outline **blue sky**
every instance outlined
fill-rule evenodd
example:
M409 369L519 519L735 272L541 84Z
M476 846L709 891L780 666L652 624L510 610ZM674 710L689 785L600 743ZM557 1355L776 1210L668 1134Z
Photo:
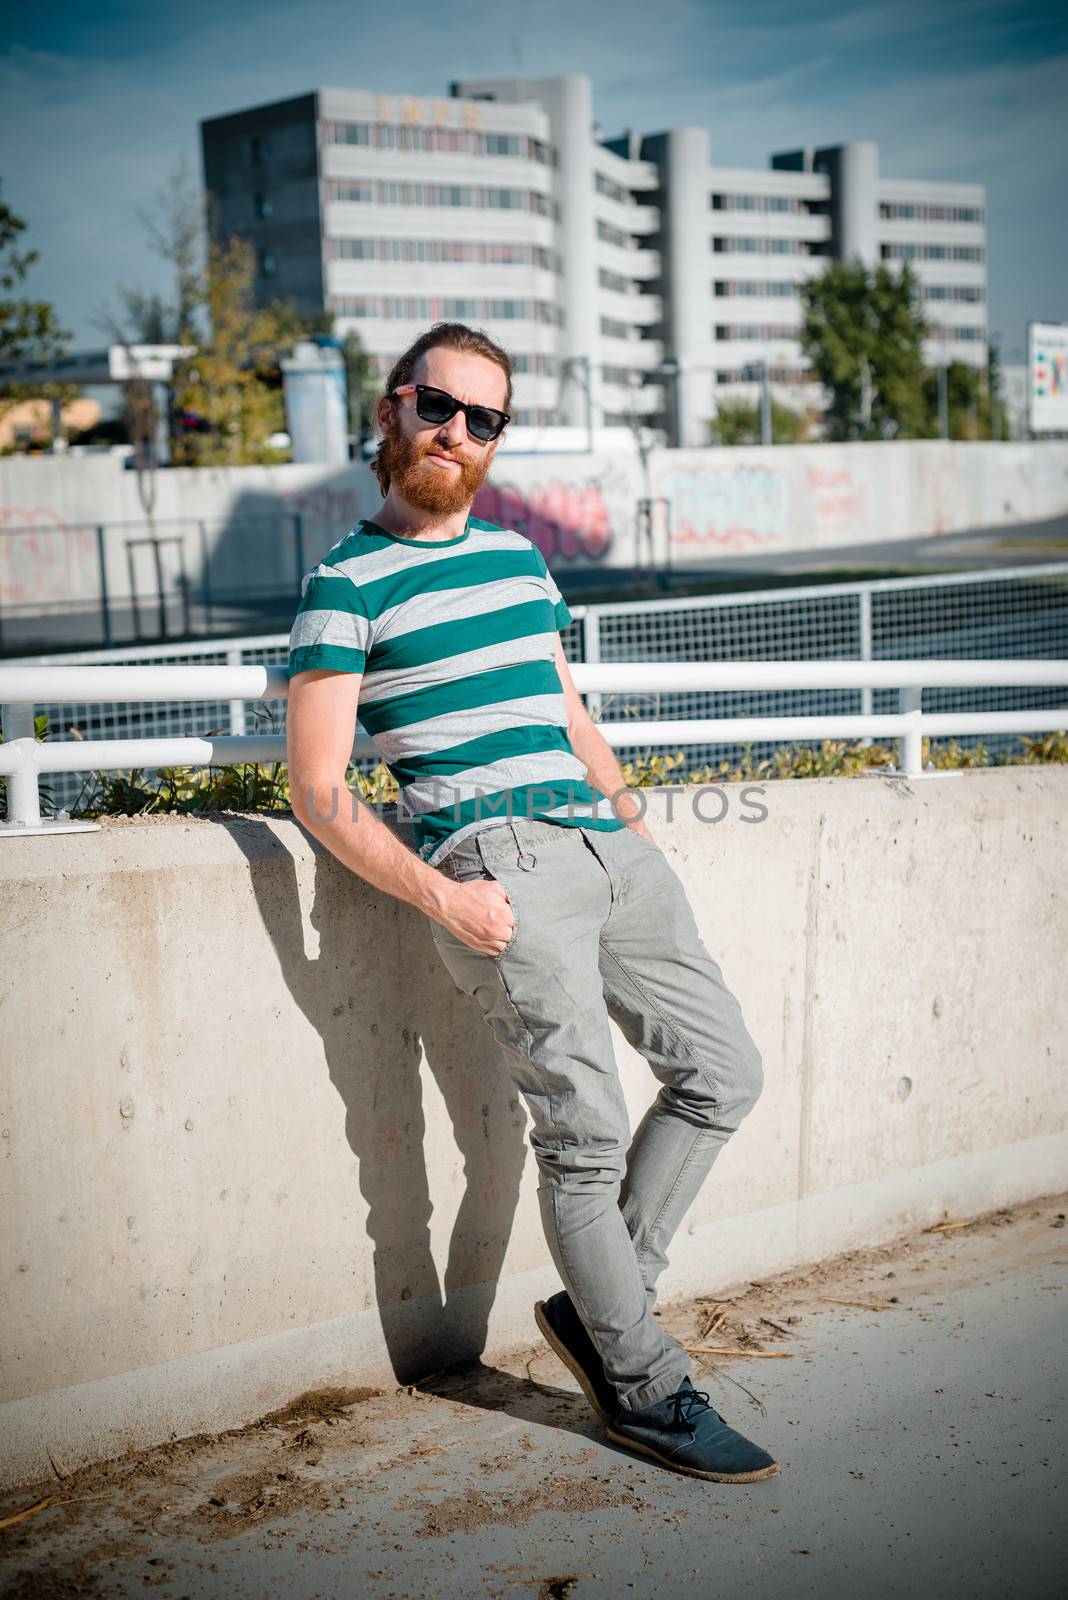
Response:
M198 119L327 85L444 97L450 78L484 74L584 72L593 82L595 115L608 137L630 125L646 133L684 125L708 127L714 162L763 168L772 150L855 139L877 140L885 175L981 181L988 189L990 328L1000 334L1004 360L1018 357L1029 317L1068 321L1068 7L997 0L873 0L869 4L816 0L552 0L452 0L449 5L253 0L75 4L54 0L40 7L4 7L0 30L0 173L5 200L30 224L26 238L42 254L29 285L53 304L80 344L104 342L93 317L117 308L116 282L147 289L169 287L138 218L183 153L199 174Z

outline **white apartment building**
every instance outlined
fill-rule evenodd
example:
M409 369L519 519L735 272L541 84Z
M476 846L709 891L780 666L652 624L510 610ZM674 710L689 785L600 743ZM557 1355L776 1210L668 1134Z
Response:
M205 186L214 201L216 230L250 237L258 249L260 299L289 295L305 309L330 309L340 334L355 326L383 378L401 351L434 320L456 318L482 327L509 351L515 366L513 414L518 425L584 424L590 407L599 426L644 422L673 443L705 444L718 397L752 397L765 366L773 392L794 405L816 399L801 353L799 285L834 257L911 262L923 286L928 317L938 330L927 358L986 363L984 190L980 186L882 179L874 144L777 154L767 169L719 169L710 163L707 129L603 138L593 118L591 81L583 74L548 78L497 77L453 82L447 99L329 88L201 123Z

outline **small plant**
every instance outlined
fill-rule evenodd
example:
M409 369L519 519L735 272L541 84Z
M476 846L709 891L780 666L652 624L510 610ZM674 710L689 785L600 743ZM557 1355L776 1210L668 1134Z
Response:
M287 764L282 761L211 766L162 768L150 779L146 769L89 773L69 815L88 820L104 815L175 814L203 815L227 812L288 812L292 810ZM896 765L894 746L826 740L817 748L801 745L779 747L769 756L755 760L748 742L739 761L691 765L685 750L648 752L620 764L627 786L636 787L847 776ZM967 748L952 739L934 746L926 736L922 740L923 765L937 770L1068 762L1068 731L1061 730L1034 739L1020 737L1019 746L992 757L983 743ZM381 760L366 772L349 762L344 785L370 806L383 807L398 803L399 785ZM280 730L275 712L253 708L252 715L269 734ZM35 738L48 738L48 716L35 715ZM42 811L55 809L51 788L41 785ZM0 793L6 802L6 784L0 776ZM69 728L73 738L84 737L77 728ZM203 736L211 737L224 731L216 727Z

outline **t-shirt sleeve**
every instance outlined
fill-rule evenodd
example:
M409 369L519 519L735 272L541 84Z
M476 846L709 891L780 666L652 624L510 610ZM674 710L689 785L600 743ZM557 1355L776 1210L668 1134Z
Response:
M306 670L325 669L347 672L363 672L370 647L371 625L366 606L358 586L345 574L323 562L304 576L300 604L294 618L289 637L288 671L290 676Z
M539 549L532 545L539 570L546 583L548 596L554 608L555 626L557 630L562 630L572 623L574 619L555 582Z

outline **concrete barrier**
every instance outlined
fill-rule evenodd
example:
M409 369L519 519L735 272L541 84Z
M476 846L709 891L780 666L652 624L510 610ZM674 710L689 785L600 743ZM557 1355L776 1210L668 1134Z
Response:
M558 1286L540 1226L526 1116L473 1001L458 993L437 956L426 918L347 871L288 817L203 820L110 818L98 834L0 840L4 989L0 1010L3 1357L0 1455L7 1484L49 1471L46 1446L70 1466L192 1432L239 1425L309 1388L332 1384L396 1384L453 1361L533 1341L532 1300ZM765 1061L766 1094L720 1161L676 1237L661 1296L706 1293L932 1223L1051 1192L1068 1182L1068 850L1068 768L1017 766L907 783L872 777L725 785L709 791L649 790L651 827L687 888L706 942L738 996ZM635 1125L656 1085L614 1028L622 1078Z

